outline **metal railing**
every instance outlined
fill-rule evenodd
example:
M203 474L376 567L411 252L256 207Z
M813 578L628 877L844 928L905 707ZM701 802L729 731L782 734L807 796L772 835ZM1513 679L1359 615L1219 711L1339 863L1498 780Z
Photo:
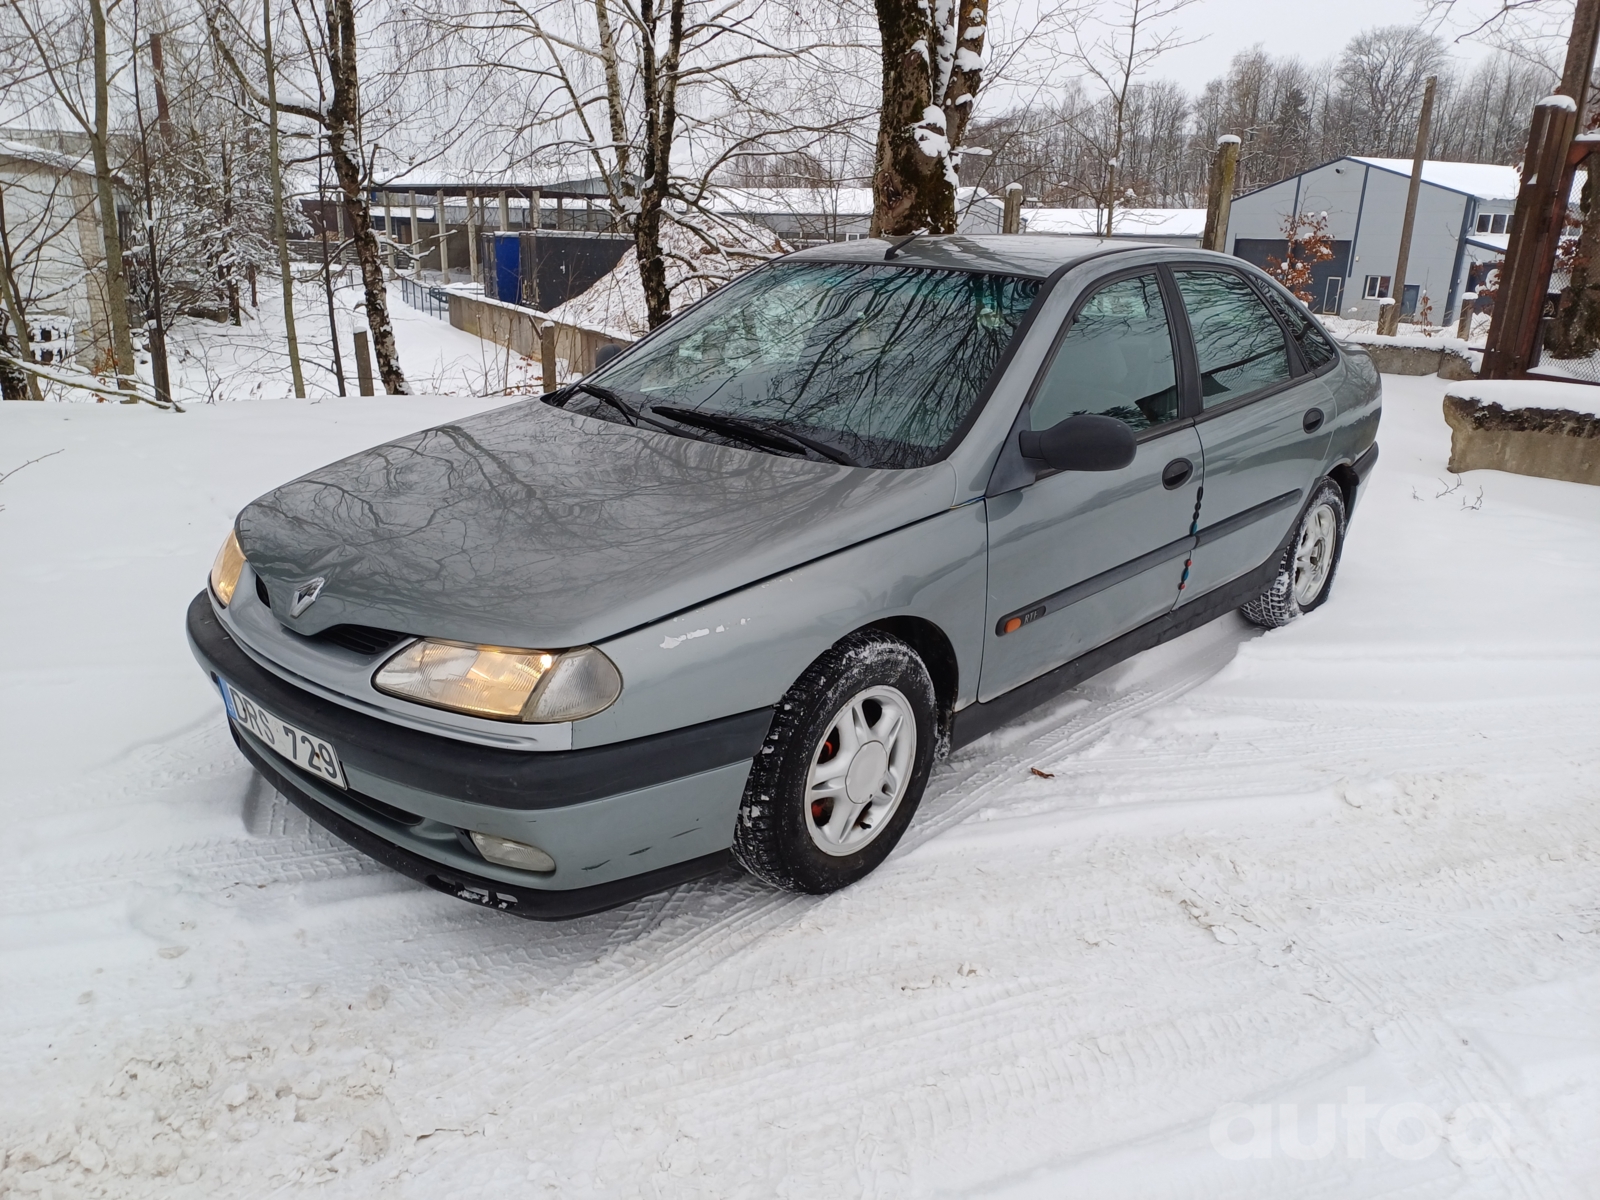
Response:
M448 321L449 317L448 293L444 288L428 286L401 275L399 280L403 300L408 306L440 319Z

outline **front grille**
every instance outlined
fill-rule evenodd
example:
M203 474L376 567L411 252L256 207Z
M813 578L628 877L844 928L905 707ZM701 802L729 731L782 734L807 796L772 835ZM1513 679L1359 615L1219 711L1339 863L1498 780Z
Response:
M323 641L360 654L374 656L391 649L411 635L398 632L353 624L339 624L312 635L312 640Z

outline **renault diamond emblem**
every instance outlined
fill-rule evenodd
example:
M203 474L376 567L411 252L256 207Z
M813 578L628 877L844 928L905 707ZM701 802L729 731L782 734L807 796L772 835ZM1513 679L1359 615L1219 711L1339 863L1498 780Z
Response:
M326 581L324 577L317 577L308 581L295 590L292 596L289 612L290 617L298 617L316 601L325 585Z

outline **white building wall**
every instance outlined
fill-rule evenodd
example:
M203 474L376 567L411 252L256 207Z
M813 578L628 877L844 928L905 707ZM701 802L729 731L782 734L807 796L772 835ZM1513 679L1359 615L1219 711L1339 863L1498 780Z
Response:
M103 261L95 212L93 179L0 150L0 187L3 191L7 231L12 251L16 284L37 340L45 329L52 342L60 328L71 327L73 355L86 365L111 343L106 319ZM61 347L40 341L33 349L57 358Z

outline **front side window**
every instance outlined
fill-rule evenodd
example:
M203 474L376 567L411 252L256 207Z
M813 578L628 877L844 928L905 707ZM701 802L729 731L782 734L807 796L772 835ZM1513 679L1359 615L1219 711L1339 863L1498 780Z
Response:
M692 411L705 419L728 418L778 434L791 433L822 444L867 467L917 467L935 460L978 401L1039 290L1039 280L1001 275L857 263L780 263L745 276L679 317L640 347L590 376L588 381L611 390L648 417L656 407ZM613 408L578 391L566 407L607 419L626 419ZM682 425L683 436L723 437L702 426ZM664 412L655 415L676 433L680 425Z
M1169 326L1156 275L1151 273L1112 282L1093 293L1075 313L1030 409L1031 429L1044 430L1071 416L1088 413L1114 416L1139 431L1178 417L1175 363Z
M1189 319L1201 377L1203 408L1212 408L1284 381L1291 376L1284 331L1245 278L1228 271L1186 270L1174 273Z

